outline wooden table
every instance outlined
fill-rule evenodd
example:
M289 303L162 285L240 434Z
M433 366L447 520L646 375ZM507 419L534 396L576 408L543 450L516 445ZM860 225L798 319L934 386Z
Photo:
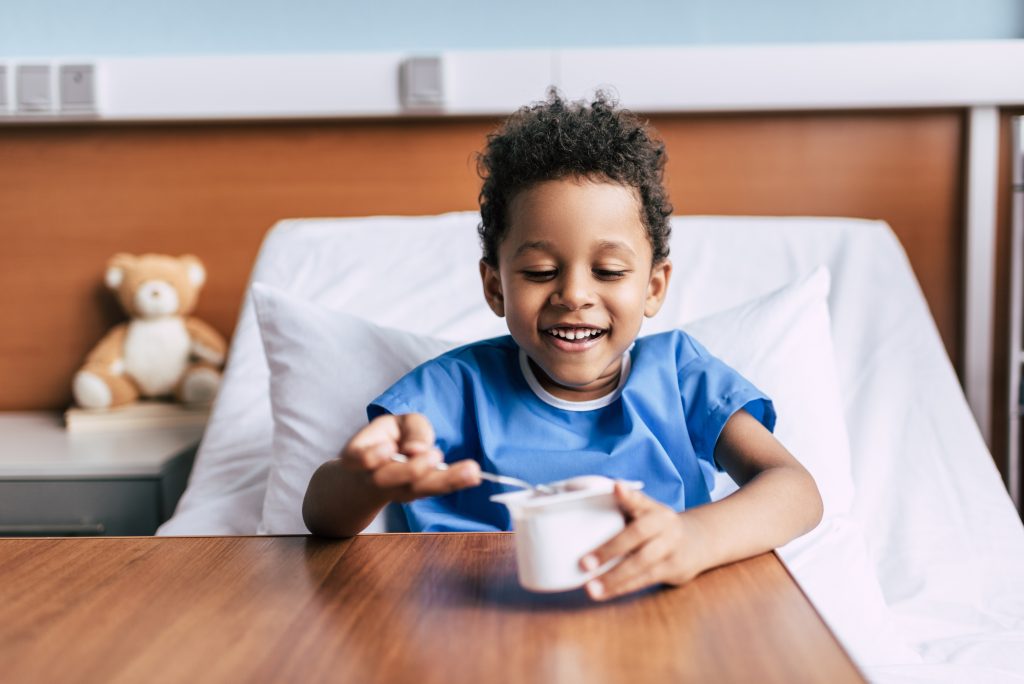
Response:
M529 594L517 584L511 534L366 535L339 542L305 537L0 539L0 678L5 682L128 682L309 681L442 683L711 681L720 682L857 682L864 680L773 553L707 572L683 588L651 590L605 604L591 603L581 591L554 595Z

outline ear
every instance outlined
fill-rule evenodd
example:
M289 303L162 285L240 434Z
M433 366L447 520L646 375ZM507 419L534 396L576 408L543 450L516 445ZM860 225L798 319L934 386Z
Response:
M205 283L206 275L205 269L199 258L193 255L183 255L178 258L185 265L187 274L190 284L197 288L201 287Z
M647 289L644 311L645 317L652 317L659 311L664 301L667 292L672 270L672 265L670 260L666 258L653 265L650 280Z
M108 262L104 278L106 286L111 290L115 290L120 286L124 279L127 270L134 264L136 260L134 256L126 253L119 253L112 256Z
M500 274L496 268L482 260L479 263L484 294L486 301L493 312L500 317L504 317L505 313L504 306L504 299L501 285Z

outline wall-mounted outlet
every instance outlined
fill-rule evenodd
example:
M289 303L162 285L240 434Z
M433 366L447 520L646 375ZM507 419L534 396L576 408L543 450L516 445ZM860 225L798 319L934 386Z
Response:
M445 103L444 65L440 56L409 57L401 62L399 75L400 97L403 107L408 110L417 110L436 111L442 109Z
M60 111L64 113L90 113L96 111L95 81L95 70L93 64L66 64L60 66L59 75Z
M16 69L17 82L16 87L16 105L19 113L34 113L47 112L51 110L52 102L49 65L18 65Z

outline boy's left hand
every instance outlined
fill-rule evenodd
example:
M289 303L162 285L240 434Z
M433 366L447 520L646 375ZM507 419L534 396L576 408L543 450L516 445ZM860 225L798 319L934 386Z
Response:
M617 501L626 516L627 528L580 560L582 569L589 571L616 557L623 557L622 561L609 571L587 583L586 590L593 600L606 600L661 583L681 585L701 572L695 561L699 553L699 538L686 517L640 492L616 483L614 492Z

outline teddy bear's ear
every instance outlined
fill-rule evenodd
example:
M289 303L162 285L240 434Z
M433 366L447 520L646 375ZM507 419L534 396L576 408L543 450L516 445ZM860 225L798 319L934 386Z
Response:
M194 287L199 287L204 284L206 276L205 268L199 258L193 255L183 255L178 258L186 267L189 281Z
M109 289L117 289L123 281L126 270L134 263L135 257L129 254L123 253L118 253L112 257L108 262L107 269L105 275L105 283Z

